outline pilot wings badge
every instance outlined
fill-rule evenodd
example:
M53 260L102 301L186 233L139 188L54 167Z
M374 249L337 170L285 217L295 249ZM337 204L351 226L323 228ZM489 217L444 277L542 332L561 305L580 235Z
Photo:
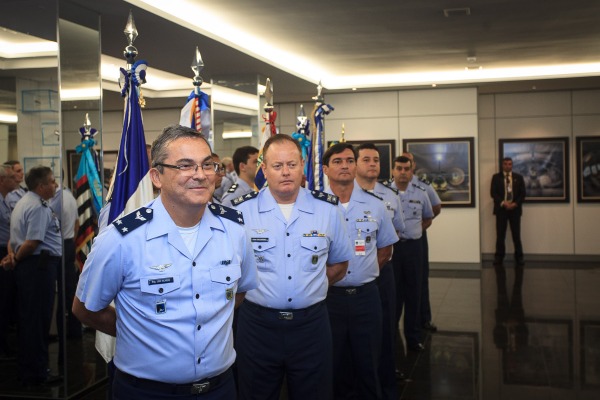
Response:
M154 266L150 266L150 268L156 270L160 272L162 272L166 269L170 267L173 264L171 263L167 264L162 264Z

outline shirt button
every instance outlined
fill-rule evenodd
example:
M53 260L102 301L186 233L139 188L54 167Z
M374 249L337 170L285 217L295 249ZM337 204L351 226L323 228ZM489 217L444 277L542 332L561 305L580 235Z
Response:
M314 250L317 250L317 246L314 246Z
M163 288L159 288L158 292L159 290L159 293L163 293L164 291L164 289Z
M287 254L287 257L291 257L291 254Z
M288 280L291 280L293 278L290 276L288 276Z
M196 294L195 297L197 299L199 299L200 295L198 294Z
M346 217L346 221L349 221L348 217L347 219Z
M201 328L201 325L198 325L197 328L198 332Z
M229 282L231 279L228 275L226 278L226 282L227 280Z
M286 233L286 236L290 236L290 234L288 233Z
M198 356L197 363L200 364L201 360L200 356L199 358Z
M192 264L192 266L196 266L196 262L194 261Z
M291 302L292 300L292 298L288 298L288 302Z
M351 274L351 271L347 271L347 274Z
M258 249L262 249L262 246L260 245L259 244Z

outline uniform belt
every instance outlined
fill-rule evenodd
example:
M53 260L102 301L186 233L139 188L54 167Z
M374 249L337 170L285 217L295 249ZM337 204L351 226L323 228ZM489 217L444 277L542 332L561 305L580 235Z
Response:
M329 292L333 294L342 295L355 295L365 291L372 285L376 284L376 279L360 286L346 286L342 287L332 286L329 287Z
M399 242L403 243L405 242L409 242L414 241L419 239L410 239L402 238L398 240L400 241Z
M186 384L173 384L135 377L116 368L115 375L124 380L136 387L146 390L174 394L204 394L216 389L232 372L230 367L226 371L214 377Z
M293 320L295 315L297 316L306 315L310 311L324 304L324 301L318 302L308 307L300 309L290 309L282 310L265 307L249 301L245 299L244 305L258 311L263 311L268 313L272 313L276 315L278 319L285 320Z

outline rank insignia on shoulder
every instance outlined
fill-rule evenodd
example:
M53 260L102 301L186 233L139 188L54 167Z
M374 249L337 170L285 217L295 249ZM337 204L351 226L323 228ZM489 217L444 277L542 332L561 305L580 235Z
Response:
M312 194L314 198L336 205L340 202L337 196L332 194L327 193L315 190L312 190L311 193Z
M385 186L394 189L391 186L393 182L393 178L388 179L390 180L386 180L381 183Z
M427 179L425 175L424 175L420 177L419 176L419 181L427 185L431 185L431 182Z
M238 188L239 184L235 183L229 188L230 189L226 192L231 193L233 193Z
M150 208L142 207L116 220L112 223L116 228L123 236L134 230L152 219L153 215L153 210Z
M242 212L229 207L227 207L222 205L210 204L209 208L214 215L216 216L225 218L243 225L244 223Z
M391 182L387 181L389 182L384 182L383 185L388 189L392 191L396 194L400 193L398 191L398 190L392 187L391 186Z
M368 190L364 189L362 190L366 193L367 193L380 200L383 200L383 198Z
M418 184L413 183L412 185L417 188L423 191L426 191L426 189L422 186Z
M250 199L254 198L258 196L259 192L255 191L251 191L243 195L231 200L233 205L238 205Z

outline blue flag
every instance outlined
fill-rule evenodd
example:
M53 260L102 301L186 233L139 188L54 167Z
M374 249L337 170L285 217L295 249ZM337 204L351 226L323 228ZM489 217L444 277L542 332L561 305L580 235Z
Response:
M308 155L309 163L307 170L307 187L311 190L315 190L324 191L324 175L322 165L322 158L325 151L324 128L324 116L328 114L335 109L331 105L318 102L313 109L314 125L314 131L311 137L311 147Z
M121 140L116 167L114 171L108 196L110 207L108 222L109 224L119 217L137 209L153 199L153 189L149 174L149 163L147 153L138 92L140 85L145 82L145 72L147 63L141 60L133 64L130 72L121 67L121 74L123 85L122 96L126 97L123 127Z
M210 108L208 95L198 89L194 89L189 96L186 103L181 112L180 119L180 125L192 128L201 133L207 139L212 149L214 146L214 138L212 137Z

